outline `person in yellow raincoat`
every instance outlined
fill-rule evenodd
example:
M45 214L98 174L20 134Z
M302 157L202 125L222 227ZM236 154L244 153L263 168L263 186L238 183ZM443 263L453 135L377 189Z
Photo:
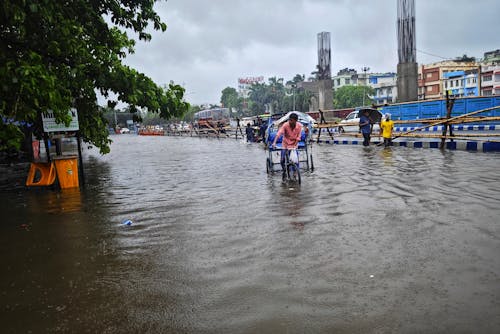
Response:
M380 133L381 133L384 140L384 147L392 146L392 139L394 126L394 122L390 119L391 114L387 113L384 115L384 119L381 121L380 128Z

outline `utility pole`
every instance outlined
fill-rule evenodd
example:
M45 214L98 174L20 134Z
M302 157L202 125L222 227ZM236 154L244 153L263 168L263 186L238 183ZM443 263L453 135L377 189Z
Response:
M367 82L366 74L370 69L370 68L366 66L361 69L364 73L364 79L363 96L363 106L365 106L365 97L366 93L365 93Z

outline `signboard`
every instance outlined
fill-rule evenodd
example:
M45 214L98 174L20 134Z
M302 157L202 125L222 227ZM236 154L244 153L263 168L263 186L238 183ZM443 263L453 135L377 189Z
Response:
M239 84L246 84L250 85L254 83L262 82L264 81L264 77L262 76L258 76L260 77L255 77L239 78L238 81Z
M56 123L55 117L52 111L50 110L42 113L42 119L44 132L49 132L78 131L79 127L77 111L74 107L68 112L71 117L71 121L68 127L63 123Z

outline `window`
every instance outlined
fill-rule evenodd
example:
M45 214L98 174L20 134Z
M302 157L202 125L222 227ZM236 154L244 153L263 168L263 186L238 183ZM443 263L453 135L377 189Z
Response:
M467 81L468 84L472 83L471 82L470 78L468 78Z
M473 83L476 83L477 81L476 77L473 78Z
M446 80L444 83L444 87L447 88L448 88L448 83Z
M337 86L340 86L340 79L337 79Z
M427 92L431 92L432 90L432 86L427 86Z
M388 95L392 94L392 88L387 88L387 93Z
M350 79L346 78L345 80L345 84L348 85L350 85Z
M491 81L492 79L492 75L487 75L483 76L483 81Z
M455 82L455 86L458 87L459 87L459 80L456 80Z
M453 82L451 79L450 84L450 88L454 87L453 86Z
M432 72L431 74L430 72L426 74L426 78L431 78L432 76Z

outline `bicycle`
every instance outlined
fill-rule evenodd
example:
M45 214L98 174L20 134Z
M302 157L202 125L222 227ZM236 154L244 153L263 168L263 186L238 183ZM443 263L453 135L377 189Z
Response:
M295 149L287 149L285 153L285 169L283 172L283 181L291 181L296 182L301 185L301 176L300 172L298 151ZM296 162L290 159L290 153L296 154Z

